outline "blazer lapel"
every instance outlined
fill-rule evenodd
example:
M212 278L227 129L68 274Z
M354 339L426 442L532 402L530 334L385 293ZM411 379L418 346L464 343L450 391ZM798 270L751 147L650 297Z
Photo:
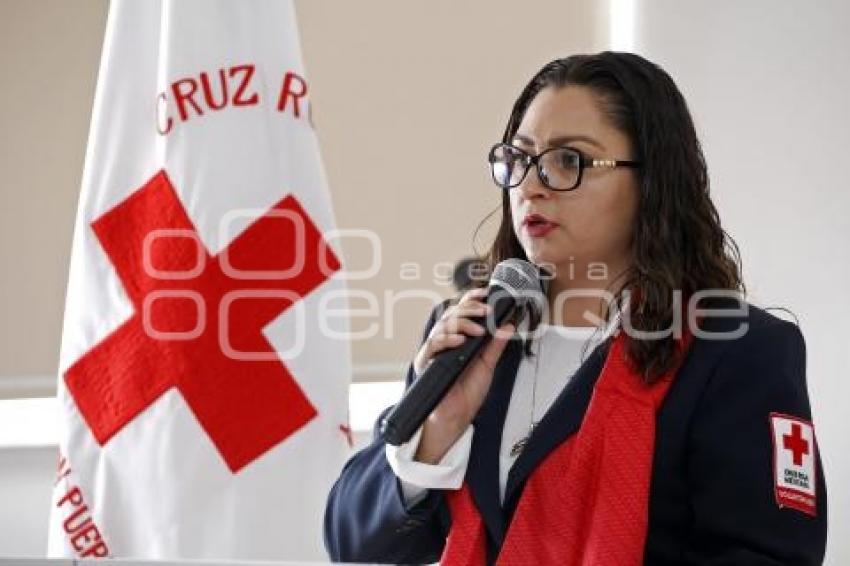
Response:
M504 537L505 526L499 493L499 456L502 434L502 429L522 355L522 343L517 340L511 340L507 345L495 369L490 390L473 422L475 428L470 458L467 468L466 479L475 503L492 539L500 544Z
M610 337L597 346L581 366L533 431L526 447L514 463L508 475L505 493L504 509L515 509L514 498L521 494L521 487L531 472L543 458L578 429L586 412L595 384L600 374L611 342Z

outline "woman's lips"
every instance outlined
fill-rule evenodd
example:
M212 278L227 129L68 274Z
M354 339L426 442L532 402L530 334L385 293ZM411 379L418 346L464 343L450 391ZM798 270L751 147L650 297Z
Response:
M544 237L557 227L556 223L552 222L544 216L537 213L526 215L523 222L523 228L530 237Z
M543 238L558 226L556 224L548 222L535 222L533 223L525 224L524 229L529 236L533 238Z

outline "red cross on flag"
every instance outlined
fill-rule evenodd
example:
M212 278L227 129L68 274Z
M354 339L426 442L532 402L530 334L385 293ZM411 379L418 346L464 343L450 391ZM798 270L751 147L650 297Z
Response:
M110 5L73 243L57 389L64 422L52 509L49 556L305 560L325 558L320 525L327 493L350 449L347 428L350 359L347 318L338 316L347 299L341 253L316 137L310 119L309 86L303 69L293 6L290 0L114 0Z

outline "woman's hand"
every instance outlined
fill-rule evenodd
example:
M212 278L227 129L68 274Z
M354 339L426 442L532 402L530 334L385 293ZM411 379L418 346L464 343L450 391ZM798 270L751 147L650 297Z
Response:
M474 358L426 420L415 457L417 461L433 464L439 462L449 449L463 433L479 410L490 387L495 366L515 329L513 324L508 323L499 328L489 343ZM469 317L489 316L491 309L482 299L487 296L488 288L480 288L467 291L457 304L449 307L435 324L413 361L414 370L420 376L431 359L439 352L459 346L470 336L482 336L485 331L484 327L472 321Z

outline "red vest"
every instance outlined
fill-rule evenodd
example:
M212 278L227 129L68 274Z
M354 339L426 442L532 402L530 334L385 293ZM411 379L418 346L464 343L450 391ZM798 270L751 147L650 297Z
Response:
M497 559L499 565L548 566L634 566L642 564L647 526L649 490L655 437L655 417L692 339L687 333L677 343L678 364L652 385L646 386L624 356L625 332L620 332L611 345L579 430L546 456L530 476L524 488ZM477 566L486 564L486 534L482 520L465 481L461 489L446 493L452 517L452 524L441 561L444 566Z

